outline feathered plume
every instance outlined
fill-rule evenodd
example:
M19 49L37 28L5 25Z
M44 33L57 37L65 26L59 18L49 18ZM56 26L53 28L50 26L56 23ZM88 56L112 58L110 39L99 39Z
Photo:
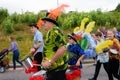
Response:
M42 19L39 19L37 23L37 26L40 27L41 27L43 23Z
M56 20L58 16L58 15L62 13L64 9L64 7L68 7L70 6L66 4L62 4L61 6L53 10L51 10L49 16L48 14L48 18L52 18Z
M95 24L95 21L91 21L93 22L90 22L87 26L85 30L85 33L90 33L92 31Z
M48 18L52 18L52 19L56 20L59 14L61 14L64 9L64 7L69 7L69 5L63 4L61 6L53 10L51 10L47 16ZM37 26L40 27L41 27L43 23L42 19L39 19L37 23Z
M77 34L78 31L80 31L80 26L79 28L78 26L74 28L73 32Z
M109 48L113 45L113 41L111 40L105 40L107 41L103 41L103 42L98 44L96 47L96 52L100 53L104 50L102 49Z
M89 19L88 18L84 18L81 22L81 23L80 27L75 27L73 31L74 33L78 33L82 31L83 32L84 32L84 28L86 21L87 23Z
M81 23L80 30L80 31L84 31L84 27L86 22L88 22L89 19L88 18L84 18Z

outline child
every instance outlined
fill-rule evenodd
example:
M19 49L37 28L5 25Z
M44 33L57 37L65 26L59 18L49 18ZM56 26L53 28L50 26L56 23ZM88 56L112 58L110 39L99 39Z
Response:
M102 63L103 65L103 66L108 75L108 76L110 80L110 77L108 69L108 65L109 57L108 52L102 52L102 53L97 55L97 63L95 69L94 77L88 80L97 80L97 78L99 74ZM98 32L94 35L96 35L96 38L97 44L102 43L104 41L102 37L102 33L100 32Z
M107 37L108 39L113 41L113 46L112 44L110 51L112 48L115 52L116 50L116 54L114 54L110 52L109 55L109 59L110 57L109 62L109 69L111 77L110 80L113 80L113 77L117 78L116 79L120 80L119 78L120 78L119 74L118 76L119 65L120 67L119 62L119 57L120 45L119 41L116 39L114 33L110 30L108 30L107 33Z
M16 42L14 38L12 37L10 37L9 40L11 43L9 50L10 51L14 52L13 53L13 70L16 70L16 60L22 67L22 64L19 60L19 56L20 54L17 43Z
M70 65L80 66L81 69L82 65L80 64L82 59L84 58L84 51L79 45L74 37L70 34L68 36L68 42L67 47L69 54L69 58L70 56L68 63Z
M69 79L74 80L79 80L81 76L81 72L80 68L82 68L82 64L81 61L84 57L84 51L79 45L73 35L74 34L69 34L68 37L68 42L67 47L66 45L69 55L68 66L69 64L68 69L70 70L71 74L70 73L71 77L69 77L69 74L66 74L67 78L67 80L71 80Z

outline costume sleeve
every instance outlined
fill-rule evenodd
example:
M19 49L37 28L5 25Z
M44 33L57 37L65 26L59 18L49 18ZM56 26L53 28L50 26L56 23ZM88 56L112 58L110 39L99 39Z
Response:
M119 41L115 38L114 40L113 38L113 48L114 48L118 50L120 50L120 45Z

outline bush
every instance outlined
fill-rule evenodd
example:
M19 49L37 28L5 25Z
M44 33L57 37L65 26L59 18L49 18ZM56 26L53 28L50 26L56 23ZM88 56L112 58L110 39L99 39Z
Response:
M8 34L14 33L13 32L14 30L13 26L14 24L11 19L7 18L2 22L2 29L3 33Z
M16 40L18 41L22 41L23 39L23 37L21 35L17 35Z

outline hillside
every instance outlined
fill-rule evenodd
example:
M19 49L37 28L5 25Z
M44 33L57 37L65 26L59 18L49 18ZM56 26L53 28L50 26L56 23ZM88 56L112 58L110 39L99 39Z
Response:
M5 48L9 48L10 44L9 40L8 39L9 36L13 36L16 40L18 44L21 55L20 53L20 59L22 59L26 56L29 55L29 51L33 43L33 34L30 30L28 25L26 24L22 24L19 26L17 26L21 28L20 29L19 31L15 31L11 34L8 34L6 35L2 33L2 29L0 27L0 45L1 43L0 47L0 51L1 51ZM73 30L71 29L67 30L63 30L63 32L65 35L65 36ZM11 62L12 60L12 54L11 51L8 55L8 56ZM43 28L38 29L43 33L44 36L45 34L45 32L41 29Z

